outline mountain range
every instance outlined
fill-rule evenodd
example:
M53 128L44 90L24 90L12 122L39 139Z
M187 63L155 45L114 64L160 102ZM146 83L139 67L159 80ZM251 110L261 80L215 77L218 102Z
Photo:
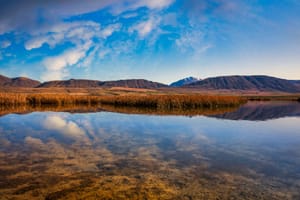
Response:
M168 85L143 79L133 79L110 81L89 80L81 79L60 80L56 81L41 82L24 77L10 78L0 75L0 87L15 87L38 88L50 88L54 87L65 88L105 88L116 87L139 88L153 89L164 88L191 88L199 90L219 90L242 91L252 91L275 92L281 92L296 93L300 92L300 80L289 80L273 77L260 75L254 76L224 76L208 78L202 80L191 77L185 78Z
M59 87L76 88L85 88L106 87L119 87L136 88L140 88L153 89L157 88L168 87L167 85L160 83L150 81L142 79L130 79L126 80L108 81L87 80L81 79L69 79L71 80L59 81L53 81L45 82L36 87L43 88Z
M23 77L11 78L6 77L2 75L0 75L0 87L14 87L37 88L53 88L51 87L58 88L94 88L101 87L105 88L114 87L140 88L151 89L155 89L160 88L167 87L169 86L161 83L155 82L154 82L143 79L129 79L125 80L107 81L89 80L83 79L79 79L61 80L44 82L42 83L38 81Z

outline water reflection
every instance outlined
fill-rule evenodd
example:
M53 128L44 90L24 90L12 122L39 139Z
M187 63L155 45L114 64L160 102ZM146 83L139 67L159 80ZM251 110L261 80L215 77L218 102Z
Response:
M46 130L53 131L60 133L66 136L73 137L82 137L85 135L85 131L79 127L76 123L72 121L68 121L62 117L57 115L49 115L51 116L47 116L43 123L43 126Z
M105 112L73 114L58 112L36 112L24 115L11 114L0 117L0 199L139 199L299 199L300 183L300 118L293 114L289 117L263 121L236 121L200 116L190 118L182 116L131 115Z
M300 103L298 102L291 102L285 101L287 102L250 102L245 105L242 106L238 109L236 111L223 113L222 114L210 115L217 118L229 119L234 120L242 120L261 121L265 120L281 118L286 117L300 116Z

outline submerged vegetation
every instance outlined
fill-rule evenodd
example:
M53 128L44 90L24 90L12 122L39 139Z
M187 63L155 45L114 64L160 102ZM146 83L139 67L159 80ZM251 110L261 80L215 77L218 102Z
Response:
M0 96L0 106L4 107L19 106L24 105L37 106L45 106L49 105L60 106L76 105L95 106L108 105L118 107L136 107L141 108L164 109L172 110L173 109L183 109L181 110L204 108L211 109L229 107L235 107L240 105L246 102L246 100L240 97L234 96L220 96L198 95L146 95L130 95L108 96L77 95L59 94L24 94L6 93L2 93Z

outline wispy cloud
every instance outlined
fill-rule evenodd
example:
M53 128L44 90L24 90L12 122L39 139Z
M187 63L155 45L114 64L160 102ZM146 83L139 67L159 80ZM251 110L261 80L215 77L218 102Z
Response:
M76 64L82 59L86 56L86 52L89 47L89 46L85 47L78 47L74 49L70 49L65 51L63 54L53 57L46 58L43 63L47 70L41 78L46 81L51 80L57 80L65 78L68 74L66 70L66 67L71 66Z
M70 47L62 52L61 54L47 57L42 62L46 70L41 79L45 81L49 80L53 80L65 78L68 74L68 70L67 67L71 67L77 64L86 57L88 53L92 48L99 49L94 46L101 45L99 41L104 40L120 29L120 24L116 24L108 25L107 27L101 28L101 25L95 22L87 21L76 21L74 22L69 22L59 23L52 25L48 27L43 27L32 32L31 39L27 41L24 45L26 50L31 51L31 50L41 48L45 44L49 45L50 48L54 48L59 45L62 45L66 43L70 43L75 47ZM98 39L98 43L93 41Z
M182 2L182 9L183 9L187 12L192 15L198 16L203 15L206 11L206 14L214 15L215 14L219 14L225 16L231 13L231 14L235 14L243 12L245 8L248 4L241 0L205 0L201 1L195 0L187 0Z
M6 41L2 41L0 44L0 47L4 49L10 46L11 46L11 41L7 40L4 40Z
M181 36L177 39L176 40L176 45L182 53L190 53L194 56L196 57L213 47L213 45L208 42L204 40L205 36L205 33L200 30L194 29L192 29L181 34Z
M158 18L151 17L151 18L145 21L143 21L135 25L129 29L129 32L132 32L137 31L140 37L143 38L148 35L154 30L157 29L160 22L160 18L156 17Z
M114 25L110 25L105 28L101 31L101 36L104 40L105 39L110 36L115 32L120 30L121 26L121 24L112 24Z
M147 7L148 9L155 10L160 10L166 8L172 4L175 0L122 0L117 3L116 3L112 6L111 7L111 11L115 14L117 15L124 12L125 11L130 11L135 10L142 7Z
M39 48L45 43L47 43L51 46L53 46L53 43L55 43L58 41L56 40L55 39L48 36L42 36L40 37L35 37L27 41L24 46L26 50L30 50L34 49Z
M151 9L161 9L167 7L173 3L175 1L173 0L139 0L135 1L132 5L133 8L143 7L143 6L147 7Z

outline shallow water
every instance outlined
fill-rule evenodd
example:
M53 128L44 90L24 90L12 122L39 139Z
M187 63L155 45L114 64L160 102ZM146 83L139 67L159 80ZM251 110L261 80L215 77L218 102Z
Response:
M165 116L126 114L107 112L86 113L42 112L36 112L22 115L14 114L5 115L0 118L0 199L300 199L300 103L276 102L248 103L236 111L222 114L189 117L183 116Z

